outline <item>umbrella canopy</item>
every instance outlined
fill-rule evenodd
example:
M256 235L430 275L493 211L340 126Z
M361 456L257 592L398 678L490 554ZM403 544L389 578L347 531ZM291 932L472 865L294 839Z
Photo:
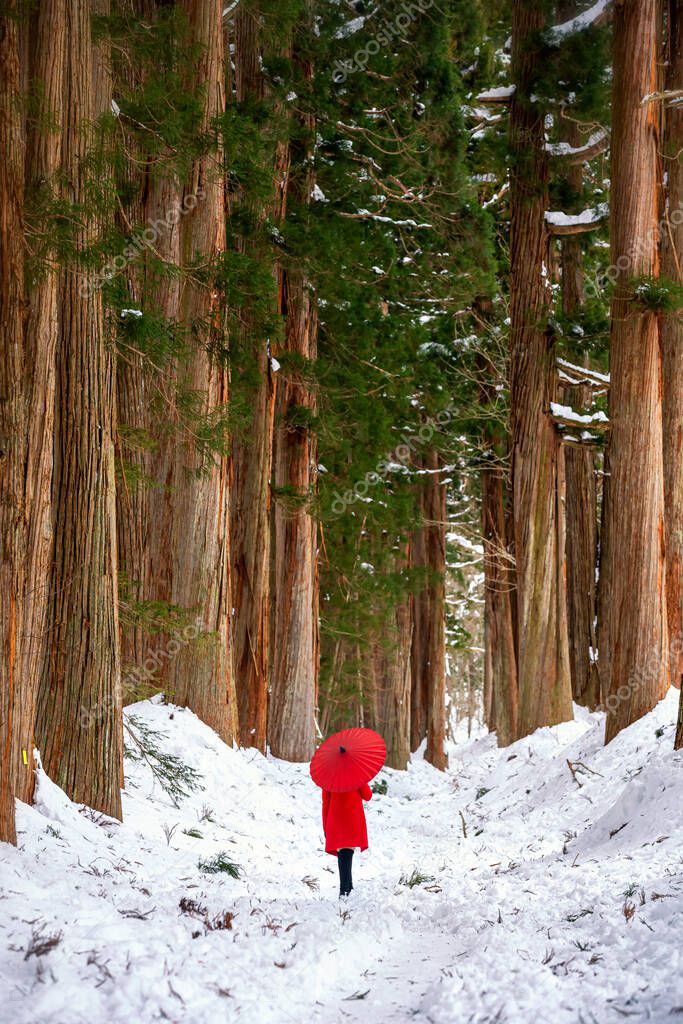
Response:
M386 745L381 736L373 730L365 728L350 728L334 734L324 741L314 754L310 767L310 773L313 780L322 789L334 792L346 792L354 790L367 783L381 770L386 758Z

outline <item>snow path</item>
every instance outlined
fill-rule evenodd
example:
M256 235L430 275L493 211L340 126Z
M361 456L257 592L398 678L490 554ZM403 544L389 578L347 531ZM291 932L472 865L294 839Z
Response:
M416 755L408 773L383 771L389 790L367 806L371 849L354 863L355 890L347 904L338 905L335 861L322 852L319 797L303 765L293 765L227 747L189 712L146 701L127 712L164 735L161 747L201 773L201 787L174 805L143 764L128 761L123 826L79 810L41 772L35 807L19 806L20 849L0 846L0 1022L59 1024L236 1021L290 1024L341 1022L372 1024L610 1024L628 1021L670 1022L683 1013L683 981L680 939L683 915L683 755L671 751L678 695L674 691L648 716L603 748L604 717L577 710L577 721L541 731L501 752L487 736L450 748L450 771L441 775ZM241 878L201 872L197 862L223 852L241 868ZM425 878L411 888L404 881L416 870Z

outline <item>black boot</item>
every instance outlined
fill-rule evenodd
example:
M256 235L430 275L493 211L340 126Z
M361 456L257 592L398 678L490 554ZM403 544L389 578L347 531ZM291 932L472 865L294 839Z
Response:
M352 848L343 848L338 851L338 861L340 880L340 896L347 896L353 890L352 877L352 862L354 851Z

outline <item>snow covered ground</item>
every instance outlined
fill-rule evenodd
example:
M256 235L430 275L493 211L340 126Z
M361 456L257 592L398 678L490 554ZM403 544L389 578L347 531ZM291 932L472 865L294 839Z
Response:
M673 691L655 711L603 748L603 716L577 711L577 721L540 732L502 752L488 736L452 747L450 772L441 775L417 756L407 773L383 771L389 789L367 805L371 849L354 864L356 889L347 905L338 906L335 860L322 852L319 797L306 768L227 748L189 712L146 701L128 710L138 723L165 734L161 747L201 773L201 787L173 804L144 762L128 762L123 826L76 807L41 772L35 807L19 806L20 849L0 846L0 1021L58 1024L235 1021L286 1024L341 1022L461 1024L609 1024L626 1020L669 1022L683 1015L681 936L683 929L683 756L672 752L677 696ZM240 878L198 868L219 854L240 867Z

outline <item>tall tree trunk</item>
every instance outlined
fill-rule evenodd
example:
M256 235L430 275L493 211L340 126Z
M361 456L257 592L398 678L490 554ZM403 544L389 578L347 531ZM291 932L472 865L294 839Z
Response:
M683 331L678 312L662 317L661 332L663 364L663 418L668 629L671 681L680 686L683 682ZM683 284L683 169L681 165L681 150L683 146L683 110L679 104L671 104L664 111L664 165L667 176L667 217L662 240L662 273L669 278ZM668 0L668 33L666 90L674 90L683 87L683 13L677 0ZM683 748L683 689L682 685L679 718L675 741L675 749Z
M72 798L116 817L121 817L122 743L113 449L114 373L112 349L105 334L101 294L90 274L67 271L60 276L60 343L57 351L55 437L53 487L54 552L49 611L50 646L37 714L37 736L46 772ZM100 58L91 41L91 9L89 4L65 5L65 50L71 56L64 69L62 172L66 199L88 210L87 154L93 142L92 123L111 105ZM97 238L98 228L94 215L83 212L75 231L75 245L81 251Z
M27 531L24 470L26 454L27 411L24 375L24 253L23 230L24 174L24 138L20 101L21 92L19 64L18 15L15 3L9 3L0 17L0 61L2 68L0 79L0 841L16 843L14 787L18 773L14 764L18 751L13 740L17 724L14 720L15 708L21 708L21 697L32 699L29 682L18 673L18 632L23 621L26 584ZM28 735L19 738L28 745L28 755L32 753Z
M597 515L597 495L594 454L590 449L568 445L565 449L566 481L566 524L567 605L569 644L573 699L579 704L594 710L600 702L600 682L595 656L597 651L596 616L596 573L598 546ZM577 402L582 403L590 399L589 391L584 390ZM566 389L576 394L576 389Z
M161 417L167 427L177 414L173 405L176 368L153 369L144 354L121 344L117 369L118 451L121 484L117 490L117 531L122 589L121 616L121 657L124 701L136 698L149 687L162 686L166 667L163 653L173 641L163 630L163 621L156 623L140 612L140 602L171 602L171 554L168 542L172 521L170 497L172 491L173 437L160 426L159 397L163 392L167 403ZM127 185L133 197L121 219L124 233L132 224L153 232L154 262L159 259L176 269L180 263L180 230L177 216L168 216L180 208L181 188L170 171L159 170L170 155L163 151L156 160L145 157L132 132L125 139L126 153L130 154ZM131 306L163 316L168 323L178 321L179 274L153 272L143 258L126 268ZM153 27L161 5L157 0L134 0L132 16ZM115 89L120 76L124 89L131 71L127 58L114 66ZM135 70L142 79L146 72Z
M13 764L15 771L15 794L30 803L34 785L33 746L37 695L47 649L47 618L53 539L52 504L53 441L55 402L55 362L59 318L57 274L47 265L51 252L40 271L33 276L29 286L27 321L25 335L25 378L31 413L27 426L26 477L26 504L28 528L27 578L30 582L19 639L19 675L26 683L25 692L15 706ZM61 111L65 55L64 46L65 14L64 0L46 0L35 12L30 22L29 73L36 95L40 97L41 108L31 127L27 142L26 179L29 193L44 200L57 198L59 190L57 179L61 157Z
M663 426L668 627L671 682L680 687L683 678L683 328L678 310L661 318L661 338L663 365ZM666 220L662 237L662 272L665 277L683 284L683 168L681 162L681 151L683 147L683 110L679 103L664 107L664 169L666 173ZM667 69L665 87L667 91L683 88L683 13L677 0L668 0L668 26Z
M483 720L489 732L496 732L496 713L493 680L493 652L491 648L490 613L486 599L488 593L485 593L485 602L483 626L484 649L483 660Z
M420 732L411 729L411 741L414 750L425 735L427 740L425 758L441 771L447 767L447 758L444 747L446 729L445 684L445 609L446 487L441 480L439 453L432 449L426 453L420 465L427 471L423 478L421 500L422 526L416 533L413 543L413 565L425 571L425 582L413 600L413 631L411 657L412 691L416 696L412 703L412 709L419 714Z
M275 400L275 377L266 338L246 309L241 314L245 337L240 343L249 348L256 367L257 381L252 398L252 420L234 440L232 452L233 476L231 490L231 542L233 573L233 619L234 653L241 740L244 746L254 746L265 752L266 742L269 656L271 511L270 498ZM237 102L264 98L265 86L257 19L253 10L240 6L235 13L235 77ZM277 224L285 213L288 145L277 146L275 173L276 184L272 217ZM274 265L273 272L279 287L280 270ZM266 209L255 212L258 219L265 217ZM243 249L254 246L244 240Z
M504 491L505 468L496 453L493 438L490 438L490 462L481 468L481 478L484 555L484 569L486 636L486 652L491 661L491 703L495 712L495 729L499 746L507 746L516 739L518 708L517 671L514 643L514 624L510 597L514 584L514 572L506 538Z
M595 657L597 646L595 623L596 615L596 571L598 551L597 514L597 495L594 454L591 449L567 445L564 450L566 485L566 542L568 638L573 700L594 710L600 702L600 683ZM580 236L568 235L561 239L561 277L563 312L567 319L579 314L584 301L583 261ZM577 197L583 189L583 172L581 163L567 169L565 180ZM565 387L565 396L583 406L591 400L591 393L587 387ZM581 142L577 126L569 120L566 140L574 147ZM574 7L563 12L562 21L569 19L576 12Z
M239 735L232 659L229 530L229 462L226 449L208 453L208 458L194 438L178 446L173 473L172 602L194 612L198 638L182 645L169 665L169 691L175 702L189 707L229 744ZM219 311L211 287L187 273L183 279L180 307L182 319L195 347L184 369L185 383L200 399L201 413L222 431L225 424L228 376L224 358L212 354ZM225 248L223 183L215 153L197 157L185 188L185 197L200 196L195 208L184 216L181 225L182 261L186 268L198 260L206 266ZM195 83L204 98L203 121L199 127L209 132L212 119L224 110L224 56L221 3L216 0L184 0L192 42L198 49Z
M490 731L496 731L498 746L507 746L517 738L518 696L514 610L512 599L515 583L514 566L508 540L508 525L506 516L505 481L508 474L505 462L505 439L503 429L491 418L486 418L483 430L483 458L481 472L482 529L484 552L484 668L485 687L484 719ZM486 378L493 368L482 354L480 400L487 417L494 406L497 396L495 380ZM492 307L490 299L482 296L475 301L478 319L483 329Z
M268 717L268 739L273 755L294 761L307 761L314 751L319 661L317 525L310 506L317 487L317 441L313 421L316 410L316 394L307 374L317 358L317 318L316 299L304 268L291 266L284 272L282 293L285 322L284 355L294 357L282 371L278 386L273 467L274 502L273 515L273 570L271 696ZM315 180L310 151L315 133L315 116L304 113L298 131L305 141L292 152L292 165L299 177L289 188L293 200L303 206L309 204ZM300 59L303 77L311 81L314 71L308 58Z
M539 57L536 38L545 26L545 5L538 0L531 3L513 2L512 67L516 88L510 111L510 148L511 152L510 383L514 533L517 591L519 706L519 734L523 737L537 728L570 719L572 712L566 613L562 501L563 461L559 438L549 415L549 404L556 396L555 346L545 325L551 296L548 277L550 264L548 237L544 219L548 197L548 162L545 146L543 111L531 102Z
M168 607L173 596L173 560L169 539L173 532L175 450L181 430L176 400L178 369L176 364L159 369L150 365L150 360L133 349L122 351L118 369L119 456L139 474L129 485L124 478L117 494L119 564L127 582L125 600L122 606L122 669L125 700L168 683L168 661L176 656L178 644L186 643L186 633L165 629L169 618L161 614L157 623L140 614L136 602L157 602ZM172 326L180 319L180 241L183 192L173 169L170 150L164 150L152 158L137 154L134 136L125 143L132 158L129 172L138 189L125 216L134 224L145 224L143 238L151 231L153 254L145 253L141 265L131 264L128 269L128 287L132 304L161 317ZM163 5L162 0L135 0L135 17L153 25ZM145 440L141 446L126 439L126 428L141 432ZM129 72L126 60L120 72L124 78ZM190 41L183 37L180 43L186 47Z
M611 199L611 262L620 269L611 306L610 360L611 364L610 415L611 426L610 449L609 561L610 599L608 614L610 669L606 741L650 710L666 691L668 681L664 541L664 492L662 442L662 375L657 312L637 303L632 279L659 273L657 246L658 191L657 185L658 115L657 104L642 104L642 97L657 90L659 24L657 0L628 0L615 6Z
M397 603L391 615L388 632L374 647L374 702L375 716L373 725L384 738L387 748L387 766L403 770L407 767L410 755L411 669L411 649L413 622L410 594L406 596ZM394 568L397 572L409 564L409 549L398 562Z
M306 761L312 756L315 742L315 714L319 657L318 613L317 525L311 511L317 477L317 442L309 417L315 414L315 393L300 368L285 370L279 384L276 418L276 433L273 472L274 488L273 643L271 697L268 719L268 738L273 755L294 761ZM284 297L286 317L285 352L300 355L306 365L315 361L317 346L317 317L314 298L304 272L293 269L285 272Z

